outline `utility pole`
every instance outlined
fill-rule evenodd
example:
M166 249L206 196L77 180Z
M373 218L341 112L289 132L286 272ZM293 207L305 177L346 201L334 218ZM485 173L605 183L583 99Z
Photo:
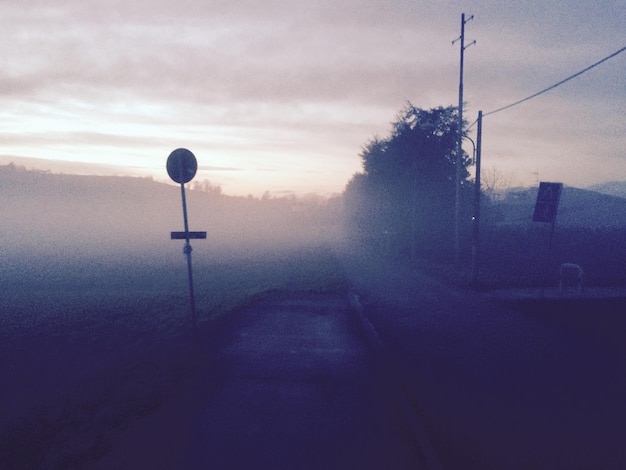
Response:
M454 246L455 254L455 262L458 267L460 260L460 226L461 202L462 157L463 121L462 113L463 109L463 82L464 60L464 50L472 45L476 44L475 40L466 46L465 43L465 24L474 18L473 14L466 20L464 12L461 16L461 33L460 37L452 41L453 46L457 41L460 41L460 69L459 92L458 117L458 132L455 164L456 168L455 208L455 242Z
M479 266L480 244L480 224L481 202L481 159L482 137L482 122L483 114L481 109L478 113L477 126L476 160L475 165L475 175L474 214L472 220L473 224L472 257L472 285L477 288L479 284Z

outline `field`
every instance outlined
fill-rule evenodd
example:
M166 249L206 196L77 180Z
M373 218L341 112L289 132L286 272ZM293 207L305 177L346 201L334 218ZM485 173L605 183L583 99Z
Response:
M0 404L0 468L84 468L105 453L112 437L139 417L156 409L201 371L204 365L196 350L191 324L186 267L182 255L176 264L130 258L125 263L83 259L72 262L55 259L39 261L35 270L32 263L19 263L15 259L3 264L0 305L0 340L1 354L0 373L4 382ZM198 318L197 342L205 339L221 316L271 290L301 290L324 291L344 288L344 283L330 250L322 248L294 248L288 251L243 252L238 257L193 261Z
M584 285L590 287L626 287L626 228L597 229L568 227L557 227L554 236L552 250L549 252L550 227L529 223L515 227L488 227L483 228L481 251L481 280L484 285L491 288L506 287L536 287L544 284L548 287L557 287L559 277L559 266L563 263L577 263L584 269Z

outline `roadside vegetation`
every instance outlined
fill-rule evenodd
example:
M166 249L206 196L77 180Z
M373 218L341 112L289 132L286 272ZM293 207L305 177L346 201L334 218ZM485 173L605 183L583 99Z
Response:
M454 250L456 165L457 107L423 110L408 103L399 113L387 137L374 137L361 151L362 170L351 178L344 193L345 229L349 245L361 247L364 251L393 260L397 264L427 271L457 285L475 284L472 278L472 246L474 181L470 178L472 162L464 152L461 156L461 201L459 209L460 256L457 261ZM557 286L559 267L562 263L576 263L583 267L585 286L626 287L626 199L581 189L564 187L550 251L550 224L531 222L538 188L506 188L493 170L487 173L482 189L481 203L478 286L482 289Z
M539 287L545 282L548 287L558 287L559 266L563 263L576 263L584 269L584 287L626 287L626 228L555 227L552 252L549 252L550 227L543 224L533 224L529 223L525 226L486 226L483 233L481 277L482 285L487 288L510 287Z

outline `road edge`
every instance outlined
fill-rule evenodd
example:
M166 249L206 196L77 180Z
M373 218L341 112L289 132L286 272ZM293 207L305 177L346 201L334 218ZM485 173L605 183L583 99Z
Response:
M443 466L435 451L416 411L407 395L406 388L400 372L387 352L381 339L368 317L358 295L350 290L348 297L351 312L353 313L368 344L380 362L379 372L383 377L396 404L400 409L401 414L410 431L423 462L428 470L442 470Z

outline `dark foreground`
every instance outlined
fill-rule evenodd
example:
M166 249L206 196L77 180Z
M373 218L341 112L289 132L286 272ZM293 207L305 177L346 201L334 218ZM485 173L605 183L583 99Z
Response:
M626 348L622 339L626 326L625 299L505 301L445 286L414 271L368 269L367 264L347 264L346 270L361 301L363 315L375 330L364 331L353 310L348 312L343 295L305 295L270 297L234 315L219 329L223 332L206 354L214 362L194 393L149 418L120 437L119 443L98 468L279 468L317 468L571 469L575 468L626 469ZM426 450L418 432L424 432Z
M234 314L220 325L209 342L201 345L209 365L205 375L193 392L182 397L169 409L155 414L120 436L116 447L99 463L98 468L181 468L189 469L258 468L344 469L349 468L420 468L419 454L414 441L370 350L366 345L344 294L285 293L270 296Z
M285 282L275 293L202 325L195 348L190 346L185 313L177 296L150 282L151 290L70 291L61 288L23 293L10 289L20 306L7 297L0 300L3 317L0 370L3 377L0 452L0 468L375 468L516 469L626 469L626 299L507 300L451 287L414 271L367 260L345 259L339 274L336 259L313 263L317 253L308 260L248 272L249 284L225 270L220 285L206 287L215 276L198 277L199 285L209 292L268 292L266 281L284 272ZM361 318L349 306L345 279L360 300ZM297 281L301 266L316 273L312 281ZM40 411L35 397L50 402Z
M356 288L362 292L366 312L399 369L435 451L444 468L455 469L621 469L626 468L626 396L626 299L560 299L513 301L495 300L488 295L449 288L414 271L387 270L362 263L349 268Z

